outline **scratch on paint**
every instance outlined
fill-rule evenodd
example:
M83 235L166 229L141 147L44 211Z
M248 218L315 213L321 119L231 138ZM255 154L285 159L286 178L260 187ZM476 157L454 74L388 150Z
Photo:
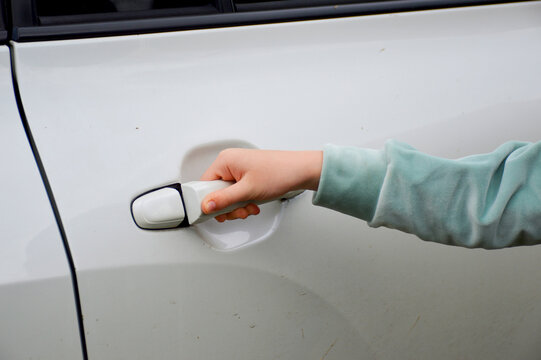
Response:
M413 330L417 324L420 319L421 315L419 314L416 319L412 326L410 327L409 331Z
M335 345L338 339L335 339L335 340L329 347L322 357L321 360L324 360Z

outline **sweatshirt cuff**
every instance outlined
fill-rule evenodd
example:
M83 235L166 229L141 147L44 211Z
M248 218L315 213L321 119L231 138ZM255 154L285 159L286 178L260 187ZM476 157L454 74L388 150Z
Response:
M312 201L314 205L322 206L369 221L373 218L380 192L385 176L387 168L387 161L383 151L350 147L344 147L329 144L324 147L323 164L318 190L314 194Z

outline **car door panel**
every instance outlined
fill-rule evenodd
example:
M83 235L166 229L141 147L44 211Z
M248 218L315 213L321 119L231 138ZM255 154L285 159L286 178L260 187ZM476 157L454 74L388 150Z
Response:
M81 359L82 355L72 282L67 258L54 216L19 115L14 95L11 73L10 54L7 46L0 46L0 120L2 127L0 134L0 181L1 197L0 206L2 234L0 238L0 307L2 314L0 325L0 358L5 359Z
M279 215L279 223L264 240L230 251L219 251L195 228L149 232L136 227L130 214L130 201L143 192L172 182L198 180L194 167L206 168L212 156L197 156L201 146L218 143L215 152L229 144L286 149L321 148L326 142L381 148L386 138L400 139L432 154L454 158L491 150L508 139L537 141L540 135L541 89L538 66L541 61L540 2L513 4L132 36L13 44L23 104L62 216L78 275L89 357L103 359L188 358L264 359L439 358L535 358L541 350L537 340L541 334L541 291L537 247L498 251L468 250L423 242L413 236L386 229L372 229L359 220L312 206L309 192L270 210ZM261 226L256 218L227 225L226 235L255 231Z

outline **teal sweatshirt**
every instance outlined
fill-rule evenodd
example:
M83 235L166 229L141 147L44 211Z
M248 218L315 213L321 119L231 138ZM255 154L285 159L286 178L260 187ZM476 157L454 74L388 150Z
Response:
M313 198L313 203L366 220L371 227L385 226L414 234L425 240L459 246L491 249L541 243L541 143L507 142L490 154L475 155L455 160L439 158L424 154L405 144L390 140L385 145L384 150L375 150L329 145L325 146L322 172L319 187Z

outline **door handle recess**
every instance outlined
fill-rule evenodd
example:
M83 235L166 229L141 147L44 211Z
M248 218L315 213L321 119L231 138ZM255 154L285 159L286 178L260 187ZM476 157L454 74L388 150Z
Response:
M132 217L138 227L142 229L156 230L163 229L169 229L190 226L207 220L213 218L218 215L230 212L237 208L243 207L250 203L261 204L276 200L284 200L292 198L303 192L303 190L292 191L278 197L259 202L249 201L237 203L226 208L208 215L202 212L201 205L203 200L207 194L231 186L233 182L218 180L212 181L194 181L181 184L177 183L154 189L140 195L132 201L131 208Z

